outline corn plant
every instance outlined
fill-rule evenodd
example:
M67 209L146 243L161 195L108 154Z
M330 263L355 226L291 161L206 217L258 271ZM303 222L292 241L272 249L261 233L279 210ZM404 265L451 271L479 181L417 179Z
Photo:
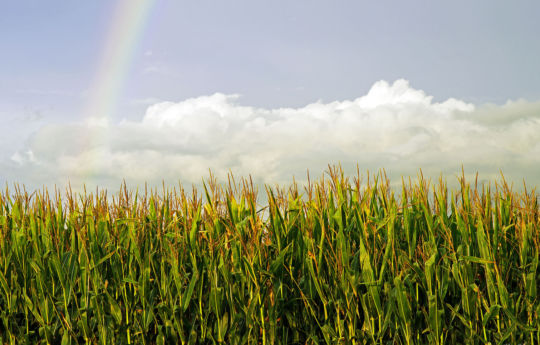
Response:
M488 185L471 184L461 177L458 189L449 189L443 179L433 183L420 174L415 182L404 180L400 189L392 188L384 172L362 179L360 173L348 178L339 167L330 167L326 175L303 186L265 187L265 203L261 205L257 188L249 178L220 184L211 176L200 189L184 190L182 186L131 192L125 185L112 197L104 190L80 193L40 190L30 192L17 185L0 193L0 343L5 344L459 344L540 344L539 260L540 250L540 210L536 190L516 192L503 178Z

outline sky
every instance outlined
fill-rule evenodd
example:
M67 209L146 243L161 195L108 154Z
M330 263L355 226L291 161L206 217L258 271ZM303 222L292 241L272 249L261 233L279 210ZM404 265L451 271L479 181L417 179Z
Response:
M502 171L507 179L534 187L540 184L540 27L538 1L340 1L301 0L295 1L212 1L126 0L64 1L11 0L0 2L0 184L24 183L29 189L70 183L75 188L98 186L115 189L125 179L130 185L198 183L212 171L222 180L229 171L241 176L251 175L258 183L279 184L305 180L307 169L312 176L320 176L329 164L341 163L346 172L386 170L391 179L399 183L401 176L417 176L419 169L430 176L455 180L463 167L470 177L478 172L482 180L496 180Z

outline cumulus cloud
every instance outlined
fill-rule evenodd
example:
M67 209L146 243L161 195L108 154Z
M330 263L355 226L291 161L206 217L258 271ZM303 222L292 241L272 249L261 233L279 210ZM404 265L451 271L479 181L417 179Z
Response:
M352 171L358 165L362 171L384 168L395 181L401 175L415 176L421 167L427 175L438 176L441 172L453 181L463 165L470 174L478 171L481 177L487 179L497 178L501 169L507 177L520 183L524 177L529 184L538 185L540 177L540 102L515 101L500 105L474 105L452 98L442 102L434 102L432 96L411 87L406 80L398 80L391 84L384 81L376 82L367 94L356 99L328 103L316 102L300 108L286 108L266 109L240 105L237 96L218 93L177 102L160 102L149 106L141 121L124 120L114 123L100 119L44 126L31 137L23 151L14 153L11 173L27 182L39 184L64 183L69 179L74 186L86 182L115 188L122 179L134 184L168 182L199 183L210 169L219 177L225 177L228 171L245 176L251 174L256 181L270 184L291 182L293 176L302 181L308 168L312 175L319 176L329 163L341 163L345 170Z

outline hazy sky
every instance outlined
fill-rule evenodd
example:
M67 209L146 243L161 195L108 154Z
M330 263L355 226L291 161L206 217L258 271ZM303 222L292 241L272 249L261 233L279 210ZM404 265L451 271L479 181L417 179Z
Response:
M241 174L253 174L260 182L285 182L309 169L319 175L327 163L343 163L348 169L359 163L362 169L388 168L393 176L416 173L418 167L435 174L442 172L452 178L463 163L468 172L480 171L487 179L497 175L500 169L518 182L523 178L533 185L540 183L540 1L243 1L152 1L148 0L40 1L19 0L0 3L0 165L2 182L24 182L31 187L68 181L116 186L123 176L132 183L171 181L198 182L210 168L223 174L230 169Z

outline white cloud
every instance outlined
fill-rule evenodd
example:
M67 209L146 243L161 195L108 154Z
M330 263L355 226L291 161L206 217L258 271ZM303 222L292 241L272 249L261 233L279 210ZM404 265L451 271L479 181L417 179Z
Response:
M341 163L349 172L358 164L362 171L384 168L397 183L400 175L416 175L420 167L428 175L446 174L450 181L459 173L462 163L470 174L479 171L482 178L489 179L497 178L501 169L508 178L520 183L523 177L529 184L538 185L540 178L540 102L515 101L501 106L491 105L475 106L453 98L437 104L423 91L412 88L406 80L398 80L392 84L382 81L375 83L368 94L351 101L319 102L300 108L265 109L239 105L237 95L214 94L177 102L159 102L149 107L141 121L124 120L117 123L98 120L44 126L34 135L23 152L32 152L31 160L26 154L14 153L13 158L19 165L13 178L25 178L22 182L38 184L65 183L68 178L75 187L84 181L115 188L123 178L133 184L169 182L197 183L208 176L208 168L223 178L229 170L244 176L251 174L256 181L273 184L290 182L294 174L299 181L305 177L306 169L310 169L311 175L320 175L329 163Z
M36 163L33 153L30 149L27 151L22 153L20 152L16 152L11 156L11 160L16 163L20 165L22 165L26 163Z

